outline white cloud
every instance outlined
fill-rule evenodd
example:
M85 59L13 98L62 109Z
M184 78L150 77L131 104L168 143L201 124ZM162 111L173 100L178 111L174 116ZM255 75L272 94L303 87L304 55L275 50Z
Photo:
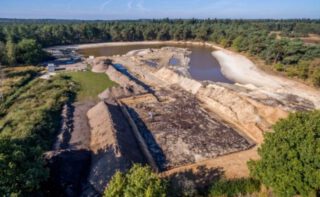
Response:
M102 5L101 3L100 10L103 11L104 10L106 6L112 2L114 0L106 0Z
M129 2L128 0L127 7L129 10L144 11L148 11L148 10L144 5L144 0L130 0Z
M137 3L137 8L143 11L144 11L148 10L144 7L144 4L143 6L144 2L145 1L141 0Z
M128 9L132 9L132 5L133 1L129 1L127 4Z

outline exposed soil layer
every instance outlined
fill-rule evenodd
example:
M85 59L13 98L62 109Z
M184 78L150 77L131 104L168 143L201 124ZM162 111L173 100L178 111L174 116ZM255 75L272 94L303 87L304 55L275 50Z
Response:
M147 143L152 154L161 170L168 169L196 162L237 151L244 150L250 147L250 143L233 129L214 117L210 117L208 113L202 108L194 95L187 92L178 87L172 87L169 89L162 89L157 92L157 95L163 102L147 102L141 99L134 102L135 98L132 98L132 102L125 101L132 116L138 125L139 129Z
M93 151L91 168L89 174L88 180L90 183L98 192L103 193L106 186L116 172L116 171L120 171L124 172L130 168L133 163L145 163L145 160L143 156L128 124L123 116L119 107L114 101L105 101L107 103L101 102L88 111L88 116L91 129L91 141L90 146L92 151Z
M57 139L54 145L53 150L68 149L78 150L83 149L90 150L89 143L90 145L90 128L88 123L88 119L86 114L88 110L94 106L96 102L90 101L84 102L77 102L72 104L68 103L64 106L62 113L61 129L58 134Z

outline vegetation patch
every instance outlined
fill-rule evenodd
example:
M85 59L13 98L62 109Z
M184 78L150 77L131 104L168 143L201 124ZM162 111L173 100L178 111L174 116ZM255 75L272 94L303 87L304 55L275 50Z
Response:
M65 73L65 75L70 77L72 80L79 84L80 88L77 94L77 100L80 101L91 100L95 100L99 97L96 96L99 94L107 88L108 88L113 86L117 84L110 80L108 76L104 73L94 73L90 71L87 71L83 72L71 72Z
M158 175L152 172L149 166L143 166L135 164L126 174L119 172L116 173L108 185L104 193L104 197L108 197L131 196L137 196L154 197L152 196L161 197L165 197L167 192L167 187L165 182L158 177Z
M249 162L249 167L252 175L268 187L270 187L280 196L292 196L296 195L309 196L316 196L316 192L319 192L320 184L320 111L315 111L311 112L301 112L292 114L286 119L280 121L274 125L274 132L266 133L264 142L258 152L261 157L261 160Z
M255 192L259 192L260 190L260 182L251 178L243 179L245 178L241 179L229 180L221 180L214 182L209 190L209 195L210 197L219 196L225 196L230 197L242 195L251 194Z
M23 86L24 86L37 76L42 69L37 67L29 66L27 67L19 67L9 68L3 69L4 77L3 82L2 80L2 85L0 88L0 93L1 91L3 97L1 102L0 105L0 117L4 115L6 111L13 102L18 95L23 91Z
M49 150L53 142L55 132L59 126L60 122L60 113L62 106L68 99L73 97L75 87L74 83L65 77L61 76L57 76L49 80L35 79L26 84L14 83L12 87L16 87L14 93L8 95L5 99L6 104L10 99L10 105L2 105L5 111L0 120L0 193L6 195L26 195L31 194L38 190L41 182L48 178L48 171L44 166L42 155L46 150ZM14 72L8 72L8 76L11 75L16 77L18 74Z

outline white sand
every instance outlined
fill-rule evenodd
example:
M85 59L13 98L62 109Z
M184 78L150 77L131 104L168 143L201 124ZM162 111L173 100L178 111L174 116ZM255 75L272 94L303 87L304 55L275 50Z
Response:
M257 87L262 90L260 91L267 92L270 94L275 94L280 93L297 95L298 96L304 98L313 102L316 108L320 109L320 90L308 86L299 82L282 77L268 74L257 68L257 66L251 61L245 57L239 54L220 48L216 51L212 52L212 54L218 61L221 66L221 70L224 75L228 78L247 87Z

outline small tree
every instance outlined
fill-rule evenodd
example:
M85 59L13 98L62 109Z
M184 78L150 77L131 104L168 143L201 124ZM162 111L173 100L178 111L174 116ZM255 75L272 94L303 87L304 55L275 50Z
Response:
M243 50L242 49L243 36L239 36L235 38L232 43L232 48L233 48L237 51L239 52Z
M282 120L275 124L273 133L267 133L265 136L265 140L258 152L261 157L261 160L248 162L251 173L251 175L258 179L267 186L272 188L279 196L292 196L298 194L305 196L314 195L320 187L320 111L315 111L313 112L303 112L292 114L286 119Z
M17 59L18 63L25 64L35 64L41 62L44 57L44 52L43 52L41 47L37 42L36 40L32 39L23 39L18 43L17 47L16 56L17 54Z
M116 173L108 185L104 193L104 197L116 197L120 196L129 197L133 196L137 197L141 196L148 197L157 197L166 196L166 185L164 181L159 178L156 174L152 172L150 167L147 166L143 167L140 165L135 164L126 174L119 172Z
M16 46L14 42L10 39L9 39L6 44L6 55L7 63L10 65L15 65L17 60L16 59Z

